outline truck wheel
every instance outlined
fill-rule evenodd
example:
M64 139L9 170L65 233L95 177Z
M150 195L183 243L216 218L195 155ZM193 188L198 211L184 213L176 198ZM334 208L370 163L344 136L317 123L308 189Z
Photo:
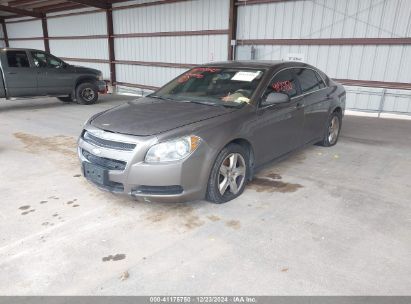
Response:
M247 151L240 145L232 143L226 146L217 157L212 169L208 183L206 197L208 201L219 204L227 202L241 195L244 190L249 170L249 159Z
M60 101L68 103L69 102L73 102L73 99L69 96L65 97L58 97L56 98L60 100Z
M96 86L92 83L82 83L77 86L76 91L76 95L77 103L80 104L84 104L88 105L93 104L97 101L98 97L98 90Z

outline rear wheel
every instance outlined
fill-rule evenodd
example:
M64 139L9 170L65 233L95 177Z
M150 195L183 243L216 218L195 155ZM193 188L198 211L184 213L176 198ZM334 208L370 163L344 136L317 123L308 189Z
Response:
M73 99L69 96L65 97L58 97L56 98L63 102L68 102L66 103L70 102L73 102Z
M336 144L338 140L341 128L342 117L340 112L336 111L332 113L328 119L325 131L324 132L324 137L322 141L319 143L323 146L328 147L332 146Z
M77 86L76 91L76 95L77 103L81 104L85 104L87 105L92 104L96 102L98 98L98 92L97 87L92 83L87 83L82 83Z
M247 179L249 159L247 151L241 146L237 144L229 144L219 154L213 166L210 176L207 189L207 200L219 204L227 202L241 195L244 190Z

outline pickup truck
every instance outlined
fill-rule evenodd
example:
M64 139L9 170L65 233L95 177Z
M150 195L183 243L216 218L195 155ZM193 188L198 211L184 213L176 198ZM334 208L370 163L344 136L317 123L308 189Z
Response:
M106 84L103 80L102 72L91 68L69 65L62 60L44 51L32 49L4 48L0 50L0 98L22 98L44 96L53 96L64 102L76 102L80 104L92 104L96 102L98 98L98 93L106 92Z

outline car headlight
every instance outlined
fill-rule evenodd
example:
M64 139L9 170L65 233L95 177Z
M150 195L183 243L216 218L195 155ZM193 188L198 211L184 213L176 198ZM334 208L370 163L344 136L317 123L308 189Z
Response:
M181 160L191 154L199 145L201 141L200 137L194 136L186 136L177 139L168 141L154 145L148 151L145 158L145 162L165 162Z

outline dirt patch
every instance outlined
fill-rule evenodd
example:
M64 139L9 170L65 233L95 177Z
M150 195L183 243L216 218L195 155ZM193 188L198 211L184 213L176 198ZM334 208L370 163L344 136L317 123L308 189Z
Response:
M219 217L215 215L210 215L206 217L208 218L208 219L213 222L216 222L220 220L220 217Z
M342 140L346 140L351 142L358 143L366 145L379 146L388 144L388 142L386 141L371 139L358 138L354 137L344 136L342 136L340 137L344 139Z
M277 180L282 179L282 176L276 173L270 173L266 175L268 176L266 177L270 177L269 178Z
M237 230L241 228L241 224L240 221L236 220L230 220L225 223L226 226L234 229Z
M32 210L25 211L21 213L21 215L25 215L35 211L35 209L30 209Z
M305 159L306 161L306 156L304 151L301 151L291 155L287 160L294 163L304 163Z
M25 205L18 208L18 209L22 210L26 210L30 208L30 205Z
M265 177L260 178L256 176L248 185L249 188L254 190L258 192L268 192L272 193L274 192L287 193L294 192L303 187L302 185L298 184L289 183L277 180L282 177L277 174L270 174Z
M128 271L125 271L125 273L124 271L120 277L120 280L123 281L128 279L129 277L130 276Z
M45 200L43 200L38 203L43 204L47 203L47 201Z
M26 146L24 147L28 152L37 154L42 152L47 151L55 152L71 159L72 161L77 163L76 146L76 139L73 137L65 136L61 135L49 137L42 137L34 135L21 132L12 134Z
M164 204L152 205L152 210L145 214L145 219L153 223L158 223L167 221L171 220L179 225L181 225L189 230L202 226L205 222L198 217L195 213L194 215L194 210L192 206L182 203L176 204Z
M122 260L126 258L126 255L124 254L117 254L113 255L110 255L106 257L103 257L102 260L104 262L111 261L115 261Z
M198 216L194 215L190 215L188 216L187 216L184 222L184 226L189 229L191 230L192 229L197 228L203 225L204 223L204 221L200 220L200 218Z

